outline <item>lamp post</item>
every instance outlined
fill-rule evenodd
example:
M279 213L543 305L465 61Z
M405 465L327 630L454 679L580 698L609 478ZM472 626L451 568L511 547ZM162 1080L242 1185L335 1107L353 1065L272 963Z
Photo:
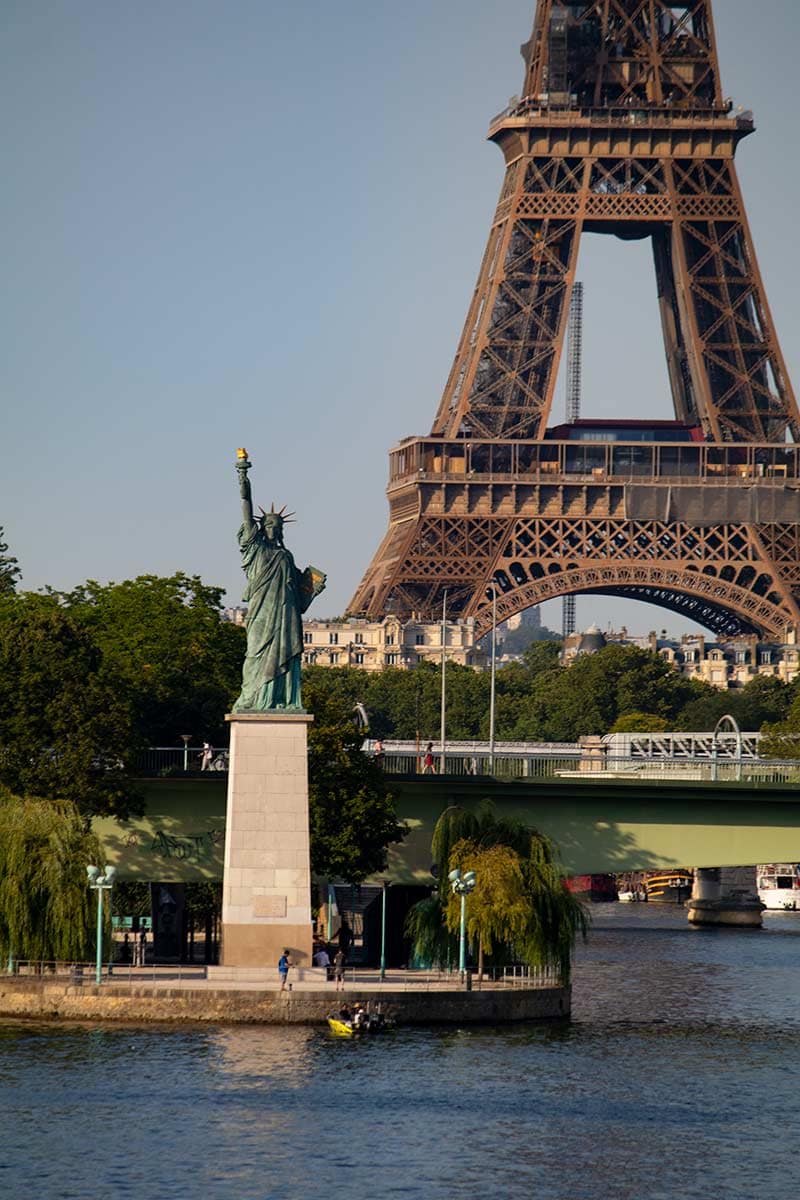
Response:
M453 869L448 876L454 894L461 896L459 950L459 972L463 975L466 968L466 951L465 930L466 896L474 890L476 882L476 875L474 871L468 871L463 874L459 869Z
M494 580L489 583L492 593L492 623L491 646L490 695L490 724L489 747L490 773L494 775L495 757L495 696L496 674L496 636L497 614L497 586Z
M192 734L182 734L180 737L184 744L183 767L184 774L188 772L188 749Z
M445 771L446 725L446 659L447 629L446 620L447 588L443 590L442 609L441 640L441 691L440 714L440 775L444 775Z
M103 892L111 891L116 874L116 868L107 866L101 872L99 868L93 865L88 865L86 869L89 882L89 887L97 892L96 978L96 984L100 986L102 975L102 937L103 915Z
M382 881L382 903L381 926L381 946L380 969L380 979L382 983L385 980L386 970L386 927L387 905L388 881L384 879Z

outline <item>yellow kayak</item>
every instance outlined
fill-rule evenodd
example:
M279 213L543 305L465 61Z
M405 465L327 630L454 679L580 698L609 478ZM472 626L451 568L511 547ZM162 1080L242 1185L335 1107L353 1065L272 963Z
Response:
M328 1022L331 1032L338 1036L345 1037L352 1037L354 1032L353 1028L347 1024L330 1016Z

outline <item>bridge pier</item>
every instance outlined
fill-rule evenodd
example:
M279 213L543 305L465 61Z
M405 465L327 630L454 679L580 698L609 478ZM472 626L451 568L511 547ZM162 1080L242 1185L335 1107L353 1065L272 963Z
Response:
M719 868L698 868L695 873L692 896L688 903L688 919L690 923L702 926L712 926L761 927L763 906L758 898L754 867L723 867Z

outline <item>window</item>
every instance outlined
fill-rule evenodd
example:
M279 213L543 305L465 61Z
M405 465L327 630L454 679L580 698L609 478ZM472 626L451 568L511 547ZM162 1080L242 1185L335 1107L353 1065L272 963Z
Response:
M365 656L364 657L364 653L355 653L354 657L354 661L355 665L363 665Z
M415 645L424 645L424 634L418 632L415 636Z
M334 645L338 645L339 636L338 633L329 633L329 644Z
M305 644L312 644L312 635L310 632L304 631L303 640Z
M772 652L768 650L762 650L760 653L760 661L761 665L767 665L771 664L772 660Z
M387 665L396 665L399 656L395 653L385 654L385 660Z
M363 633L356 633L354 637L355 644L360 645L364 645L364 637Z
M387 632L385 636L385 641L387 645L393 645L395 641L394 633Z
M738 650L736 653L736 662L740 664L746 663L747 659L747 655L746 651L742 650Z
M336 665L339 661L339 652L330 652L330 661L331 665Z

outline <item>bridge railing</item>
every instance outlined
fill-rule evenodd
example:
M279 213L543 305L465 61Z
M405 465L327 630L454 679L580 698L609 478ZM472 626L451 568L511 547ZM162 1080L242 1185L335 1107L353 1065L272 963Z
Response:
M488 777L503 780L621 778L633 780L688 780L700 782L741 782L756 786L778 783L800 783L800 760L765 760L745 753L740 759L723 750L717 757L705 752L692 756L684 753L675 757L643 757L641 753L615 754L611 746L598 756L575 744L557 744L548 749L545 745L503 744L496 745L493 762L486 743L461 743L445 747L443 772L441 748L433 747L433 766L426 771L423 751L411 743L386 743L381 761L386 774L407 777L442 774L455 778ZM143 753L136 762L136 769L145 775L169 777L202 772L202 747L153 747ZM228 750L216 749L204 772L208 776L228 771ZM366 742L364 748L367 753L374 753L374 743Z

